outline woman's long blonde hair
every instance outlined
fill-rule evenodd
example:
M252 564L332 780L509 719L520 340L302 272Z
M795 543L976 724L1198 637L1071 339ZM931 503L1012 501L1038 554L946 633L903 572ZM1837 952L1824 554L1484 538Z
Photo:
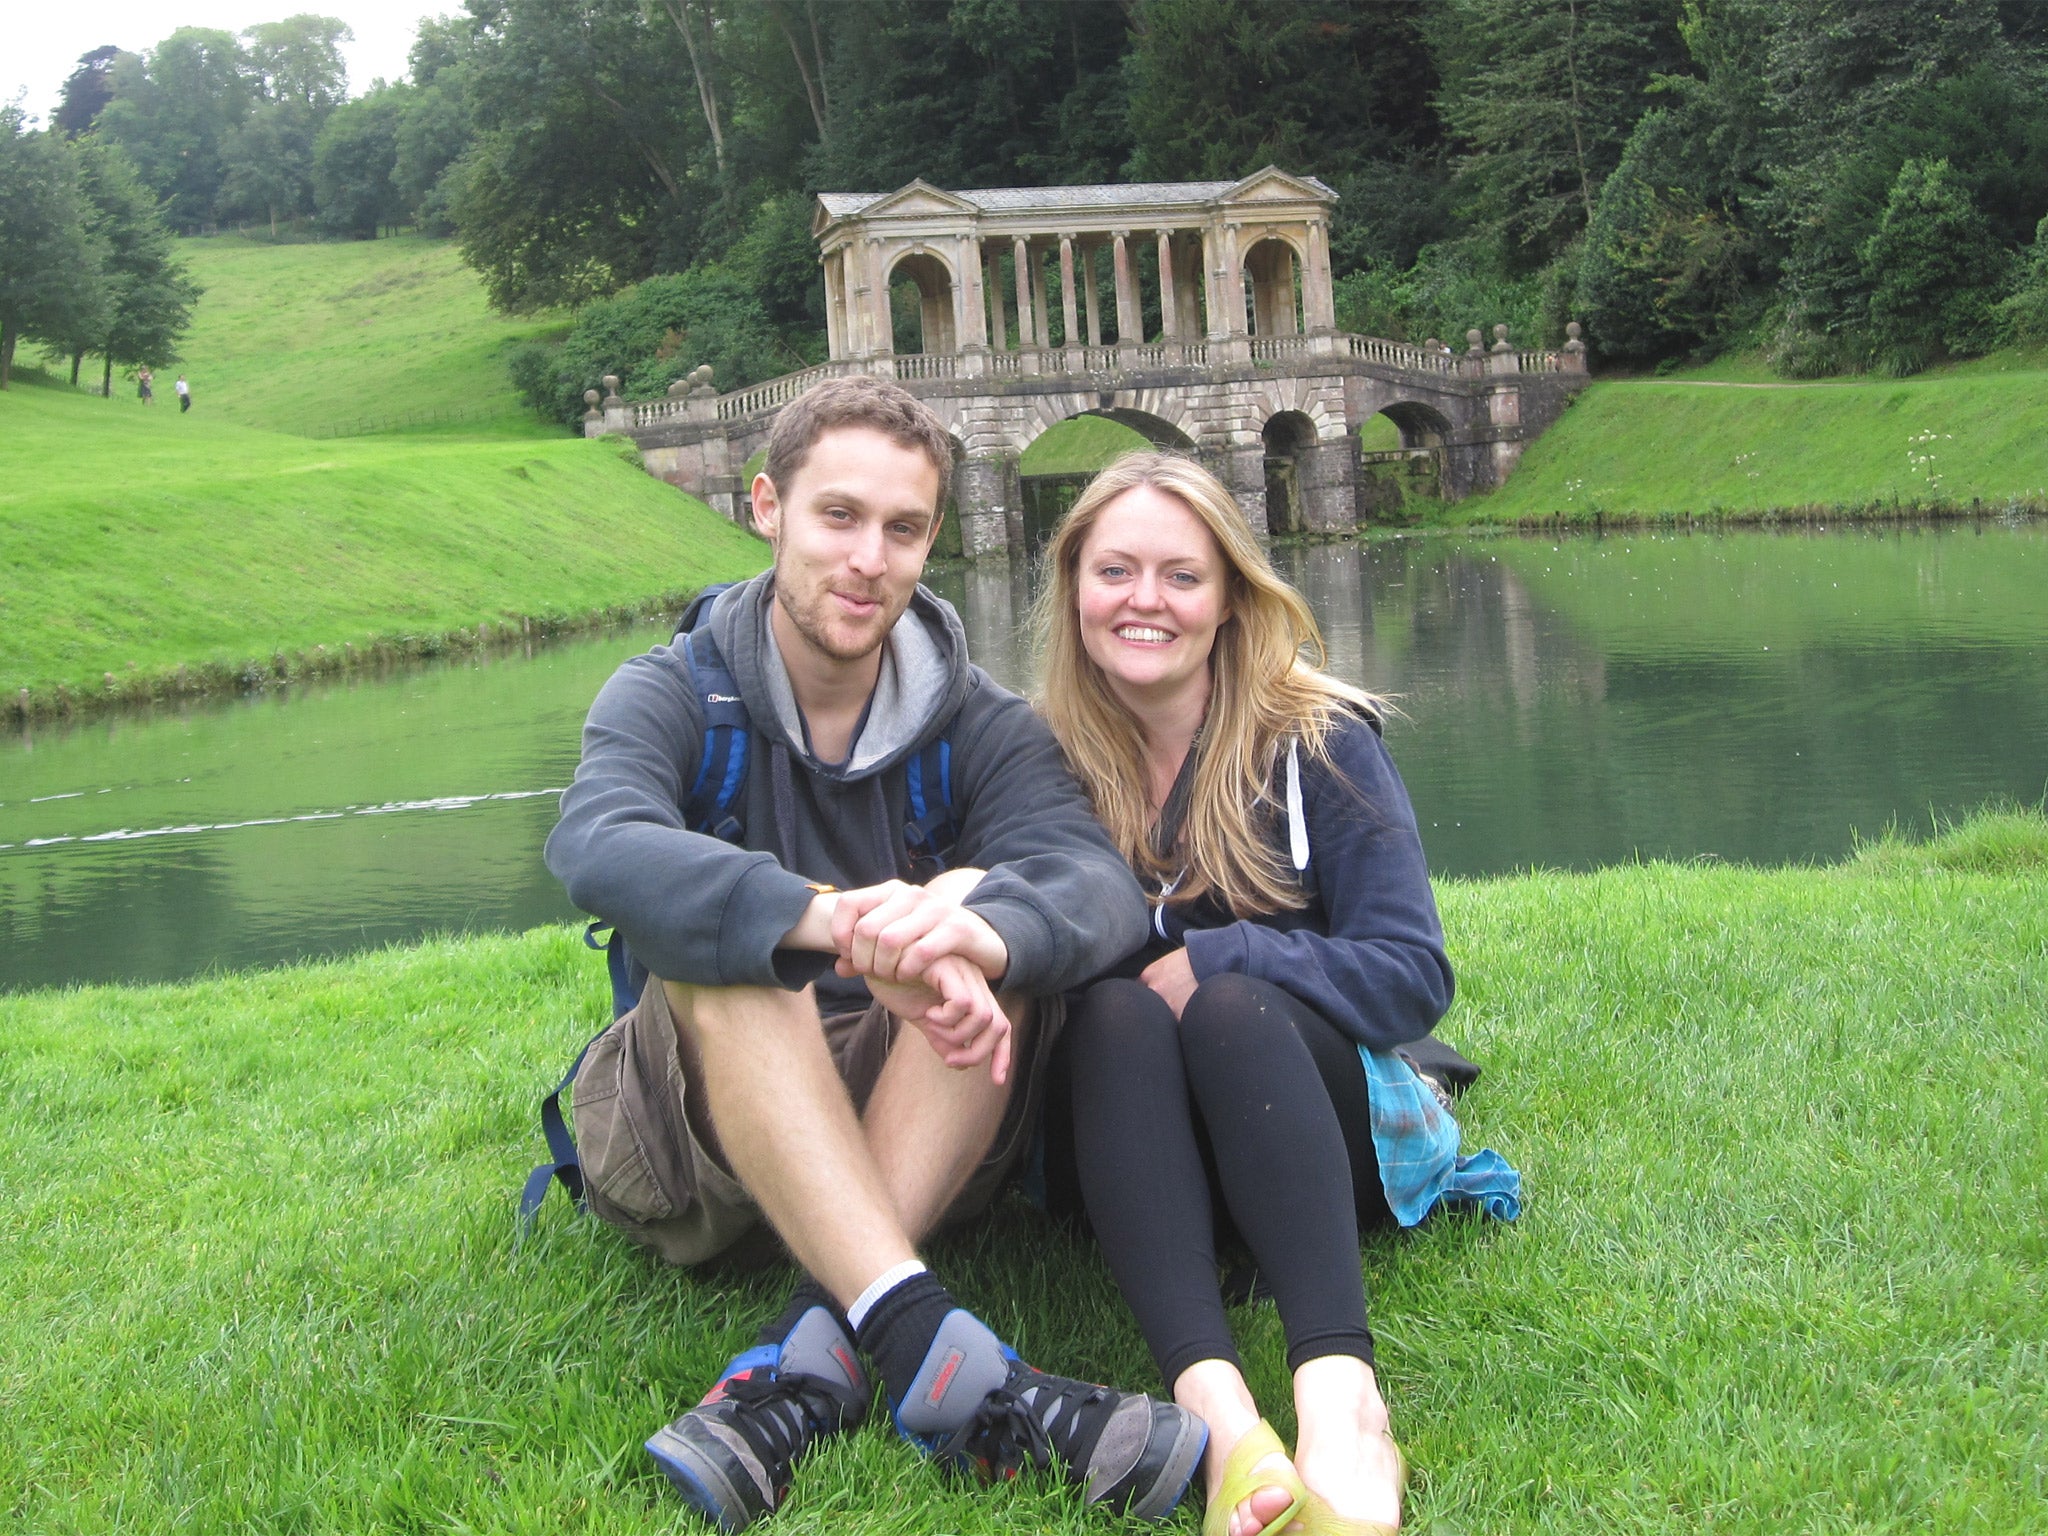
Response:
M1229 490L1193 460L1166 452L1136 452L1119 458L1097 476L1058 525L1047 549L1047 571L1033 615L1039 656L1039 706L1118 848L1133 867L1182 901L1212 892L1239 915L1298 908L1306 900L1294 873L1261 833L1261 807L1270 805L1276 757L1290 737L1314 758L1326 761L1334 711L1348 707L1382 715L1383 702L1326 674L1327 651L1306 599L1277 574ZM1141 484L1176 498L1208 529L1222 557L1228 618L1217 630L1211 657L1211 696L1178 849L1155 853L1142 733L1082 643L1078 613L1080 553L1105 506Z

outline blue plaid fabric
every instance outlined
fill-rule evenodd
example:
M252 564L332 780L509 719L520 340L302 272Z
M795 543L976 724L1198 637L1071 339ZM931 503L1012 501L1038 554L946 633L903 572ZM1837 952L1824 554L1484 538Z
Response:
M1520 1212L1521 1174L1491 1149L1460 1157L1460 1128L1408 1062L1395 1053L1359 1048L1369 1087L1372 1133L1387 1202L1401 1227L1417 1226L1436 1206L1476 1205L1489 1218L1514 1220Z

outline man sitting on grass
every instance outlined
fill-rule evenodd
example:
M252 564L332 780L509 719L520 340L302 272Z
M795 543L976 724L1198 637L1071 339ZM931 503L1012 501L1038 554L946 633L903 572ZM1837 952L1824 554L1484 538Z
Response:
M775 548L772 571L721 594L687 638L626 662L599 693L546 858L578 906L611 923L651 974L638 1002L589 1051L574 1083L574 1118L592 1208L674 1263L695 1264L730 1250L765 1220L808 1274L782 1313L694 1407L647 1442L683 1498L731 1532L777 1507L807 1446L862 1419L869 1392L855 1348L877 1367L898 1430L945 1465L999 1477L1055 1457L1091 1500L1157 1519L1176 1504L1204 1448L1201 1421L1176 1406L1035 1371L954 1300L915 1254L920 1238L987 1205L1029 1144L1046 1055L1063 1018L1060 994L1138 946L1147 922L1139 890L1030 708L968 663L958 616L917 584L937 530L952 463L950 438L928 409L893 383L858 376L818 385L780 413L753 493L754 521ZM730 819L708 833L685 825L713 713L743 707L747 749L721 754L739 781ZM949 785L953 867L918 886L906 851L935 808L912 804L912 768L936 741ZM704 685L713 655L730 671L732 695Z

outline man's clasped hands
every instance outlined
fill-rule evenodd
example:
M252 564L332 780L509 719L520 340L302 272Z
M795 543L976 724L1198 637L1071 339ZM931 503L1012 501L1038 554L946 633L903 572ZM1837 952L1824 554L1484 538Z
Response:
M1000 1085L1008 1080L1012 1047L1011 1023L992 989L1009 969L1008 947L990 924L962 903L982 877L980 869L949 869L922 887L895 880L853 890L819 892L784 941L785 946L835 954L838 975L863 978L871 994L897 1017L918 1027L947 1066L962 1070L988 1061L992 1080Z

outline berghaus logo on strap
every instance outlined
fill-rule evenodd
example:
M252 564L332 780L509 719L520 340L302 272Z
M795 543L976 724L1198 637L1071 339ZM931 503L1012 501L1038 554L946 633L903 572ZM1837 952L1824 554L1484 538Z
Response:
M951 1383L964 1359L964 1352L956 1347L949 1351L926 1396L927 1407L936 1408L940 1406Z

